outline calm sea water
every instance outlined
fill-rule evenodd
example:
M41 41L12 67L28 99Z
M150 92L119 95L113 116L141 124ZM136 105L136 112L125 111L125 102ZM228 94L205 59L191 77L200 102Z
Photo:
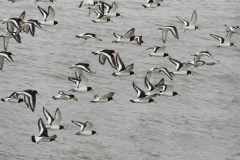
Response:
M239 7L240 2L235 0L189 1L182 0L183 4L176 0L167 0L161 3L165 7L160 7L153 9L144 9L141 5L147 2L145 0L137 1L116 1L119 7L117 11L124 17L112 18L113 23L97 24L92 22L96 17L93 12L89 18L87 9L78 7L81 2L72 0L64 1L59 0L53 3L43 2L36 3L32 0L13 3L5 0L0 2L0 19L11 17L17 17L26 10L26 19L36 19L42 22L42 16L37 7L40 6L45 9L51 4L56 13L55 20L63 25L44 27L47 31L36 29L36 36L32 37L29 33L20 34L23 38L21 45L11 38L8 50L17 56L13 58L15 63L5 61L3 70L0 74L0 97L3 98L12 92L28 89L36 90L43 95L37 97L36 111L32 113L24 104L0 103L1 110L0 123L0 159L120 159L145 159L224 160L240 160L240 144L239 135L240 131L239 86L240 72L239 35L233 35L231 41L238 47L224 48L215 48L220 43L210 36L210 33L225 37L225 24L232 26L239 25L240 15ZM144 78L148 69L156 67L166 67L171 71L175 71L175 66L166 58L155 58L147 56L152 51L144 49L158 45L164 46L161 39L162 33L156 29L162 26L173 25L180 28L184 25L175 17L177 16L190 21L194 9L198 15L197 24L201 30L193 31L179 31L179 41L169 32L166 44L166 52L179 61L185 62L193 59L191 55L199 51L208 50L218 61L215 66L189 67L196 76L174 76L174 81L170 81L164 74L154 74L150 81L154 84L164 77L165 83L174 85L174 89L182 96L172 97L158 97L154 99L159 103L141 104L133 104L129 100L138 97L132 86L132 81L144 90L148 90L144 85ZM76 86L66 78L74 75L74 71L67 68L73 64L82 62L88 63L93 66L92 71L97 73L92 75L85 73L89 80L89 85L97 91L83 94L75 92L80 101L54 101L51 97L58 94L60 90L70 94L69 90ZM49 135L57 134L59 142L33 144L30 136L39 134L37 122L40 117L47 123L42 111L43 105L53 115L57 107L63 115L61 123L68 131L48 131ZM90 53L103 49L113 49L120 54L125 66L134 63L134 71L139 75L120 78L111 76L115 71L108 63L101 65L98 61L98 57ZM115 32L123 36L130 28L135 28L135 36L142 35L145 42L142 46L127 44L116 44L111 42L116 39L111 33ZM86 137L73 135L80 130L71 120L84 122L89 121L93 123L93 127L100 135ZM90 103L94 95L102 96L110 92L115 92L114 98L118 101L113 101L103 104L94 104ZM75 35L87 32L94 33L104 41L76 39ZM209 63L215 61L207 57L201 58ZM0 46L3 51L3 41L1 37ZM6 27L2 23L0 27ZM114 1L105 1L111 3Z

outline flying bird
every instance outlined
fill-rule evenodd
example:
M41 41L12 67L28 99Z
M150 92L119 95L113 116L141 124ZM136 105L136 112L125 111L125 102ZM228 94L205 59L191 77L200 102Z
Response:
M177 16L176 16L180 21L184 23L185 27L184 26L184 31L189 30L194 30L198 29L201 30L197 27L199 26L196 26L197 16L197 14L195 10L192 15L191 21L189 22Z
M83 123L78 121L73 121L72 119L72 123L73 123L80 127L80 132L78 132L74 135L90 136L95 134L99 135L96 131L92 130L93 125L92 123L87 121L88 122Z
M175 26L164 26L166 27L162 27L158 28L158 30L162 30L162 39L163 43L166 43L168 31L171 31L174 37L178 39L179 39L178 32L179 28L178 30Z
M97 103L97 102L100 103L104 103L109 101L112 100L116 101L117 100L113 99L113 95L116 93L112 92L111 92L107 94L102 97L98 97L98 95L95 95L94 97L95 99L90 102Z
M213 38L217 39L220 43L220 45L216 47L229 47L233 46L237 47L233 44L235 43L231 43L230 40L232 36L232 31L229 31L227 34L225 39L222 37L212 34L210 34Z

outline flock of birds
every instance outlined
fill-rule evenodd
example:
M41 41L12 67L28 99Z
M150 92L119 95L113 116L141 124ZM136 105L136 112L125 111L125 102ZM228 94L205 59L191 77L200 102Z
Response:
M178 75L195 75L187 68L190 66L198 67L204 65L214 65L216 62L206 62L201 60L201 57L206 56L216 60L209 51L200 51L194 54L194 58L193 61L181 62L171 57L168 53L164 53L166 47L156 46L145 49L147 50L153 49L153 53L150 53L149 56L154 57L169 57L169 59L176 67L176 72L171 72L166 68L153 68L148 70L144 79L145 85L148 89L147 93L141 89L133 82L133 87L137 93L137 98L129 101L133 103L148 103L153 102L158 103L152 98L159 96L165 96L172 97L177 95L180 96L177 92L173 91L173 85L168 85L164 83L164 77L158 83L153 85L150 81L150 78L153 73L159 73L163 72L169 79L173 81L173 76ZM0 20L4 24L6 24L6 28L0 29L5 31L7 33L0 36L4 38L4 51L0 51L0 70L3 69L4 58L11 62L14 62L12 58L15 55L7 51L9 40L13 38L18 42L21 43L21 38L20 33L23 32L30 33L33 37L35 34L35 27L44 30L41 25L52 26L61 24L54 20L55 12L51 6L48 7L48 12L39 6L38 8L43 17L43 22L33 19L25 19L25 11L18 17L13 17ZM113 2L112 5L102 1L85 0L80 3L79 8L80 8L86 5L90 15L92 11L97 14L97 19L91 21L95 23L104 23L111 22L111 18L122 16L121 14L116 12L118 6L116 2ZM121 77L133 75L137 75L133 70L134 66L134 62L126 67L121 58L119 53L113 50L107 49L92 52L92 54L99 56L99 63L104 65L107 59L113 69L118 70L112 74L114 77L121 76ZM59 123L62 119L60 110L57 107L54 117L54 119L44 106L43 111L48 123L46 127L41 118L38 120L39 132L39 136L32 136L33 143L56 141L57 135L48 136L48 129L54 131L63 129L67 130ZM93 88L88 86L88 78L83 73L95 74L88 68L92 66L87 63L82 62L71 65L69 69L74 69L75 73L75 77L68 77L68 79L76 84L75 88L68 90L74 92L85 93L91 91L95 91ZM36 94L41 95L35 90L28 89L26 90L13 92L5 98L0 99L5 102L19 103L25 102L26 106L34 112L36 103ZM138 45L145 43L142 38L142 36L134 36L135 28L132 28L122 36L113 32L113 34L117 39L112 42L115 43L128 43ZM220 43L219 47L228 47L235 46L230 40L233 34L240 34L240 30L239 26L229 27L226 24L227 30L227 34L226 38L211 34L212 37L217 39ZM71 121L80 127L80 132L76 133L76 135L80 135L89 136L94 134L98 134L96 131L92 130L93 124L88 121L84 123L76 121ZM200 28L196 26L197 16L197 12L193 11L191 21L187 21L177 16L177 18L184 24L183 31L193 31ZM167 35L169 30L175 38L179 39L177 26L168 26L161 27L157 29L162 31L162 40L164 44L167 42ZM101 97L95 96L91 103L104 103L112 100L116 101L113 97L115 92L111 92ZM58 95L51 97L55 100L68 100L72 99L77 100L79 99L72 94L67 94L60 90ZM141 5L145 8L154 8L162 6L159 2L164 0L148 0L148 3ZM75 36L86 40L92 38L102 41L95 33L83 33ZM53 2L53 0L35 0L37 1ZM16 3L19 0L8 0Z

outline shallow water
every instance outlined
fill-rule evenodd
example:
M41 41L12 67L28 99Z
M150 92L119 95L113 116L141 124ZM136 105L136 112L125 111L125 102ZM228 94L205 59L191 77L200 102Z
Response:
M15 63L5 61L3 69L0 74L0 97L2 98L13 92L28 89L36 90L43 95L38 97L34 114L24 104L0 103L1 110L0 125L0 159L154 159L165 159L230 160L236 160L240 158L239 126L240 114L238 93L240 93L239 80L240 76L239 69L239 35L233 35L231 41L238 47L224 48L215 48L220 43L210 36L210 33L225 37L225 23L229 26L239 25L240 15L239 7L240 2L235 0L187 1L182 0L183 4L175 0L165 1L161 3L164 7L160 7L153 9L144 9L141 5L147 1L116 1L119 7L117 11L124 17L112 18L113 23L97 24L92 22L96 17L93 12L89 18L87 9L78 7L80 1L58 1L53 3L26 1L13 3L6 1L0 1L1 10L0 19L11 17L17 17L26 10L26 19L37 19L42 22L42 16L37 7L38 5L45 9L51 4L56 13L55 20L62 24L49 27L42 26L48 31L36 29L35 37L25 33L20 35L23 37L21 45L11 38L8 50L17 56L13 58ZM154 74L150 80L154 84L164 77L166 84L172 84L181 97L158 97L154 99L159 103L141 104L133 104L129 100L138 97L132 86L132 81L143 90L147 90L143 82L148 69L156 67L166 67L171 71L175 71L175 66L166 58L154 58L147 55L153 51L144 49L158 45L163 46L161 31L156 29L162 26L173 25L180 29L184 25L175 17L177 16L190 21L193 10L197 11L198 17L197 24L201 30L193 31L179 31L179 41L169 32L166 44L166 52L179 61L185 62L193 59L191 55L199 51L208 50L219 62L204 56L202 60L209 62L217 62L214 66L189 67L196 76L174 76L174 81L169 80L164 74ZM75 74L69 68L73 63L85 62L93 66L92 71L97 73L92 75L85 73L89 80L89 85L97 91L83 94L75 93L79 100L62 101L58 100L54 101L51 97L58 94L60 90L70 94L69 90L76 86L66 78ZM42 112L43 105L53 115L58 106L62 114L62 124L68 131L48 131L49 135L57 134L59 142L33 144L30 136L39 134L37 122L40 117L47 123ZM134 71L139 75L120 78L111 76L115 71L108 63L101 65L98 61L98 57L91 53L102 49L113 49L121 54L121 57L126 66L134 62ZM135 28L135 35L142 35L144 41L148 44L137 45L112 43L115 38L112 33L123 35L131 28ZM93 127L100 135L85 137L73 135L80 130L71 120L84 122L89 121L93 123ZM114 98L118 100L102 104L94 104L90 102L96 94L101 96L111 92L115 92ZM104 41L76 39L75 35L87 32L94 33ZM0 44L4 44L1 37ZM1 24L1 28L6 26ZM3 45L0 46L3 51Z

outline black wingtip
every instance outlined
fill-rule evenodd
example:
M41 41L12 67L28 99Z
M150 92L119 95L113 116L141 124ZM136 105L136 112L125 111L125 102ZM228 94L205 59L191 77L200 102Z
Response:
M130 101L130 102L135 103L135 101L131 100Z

